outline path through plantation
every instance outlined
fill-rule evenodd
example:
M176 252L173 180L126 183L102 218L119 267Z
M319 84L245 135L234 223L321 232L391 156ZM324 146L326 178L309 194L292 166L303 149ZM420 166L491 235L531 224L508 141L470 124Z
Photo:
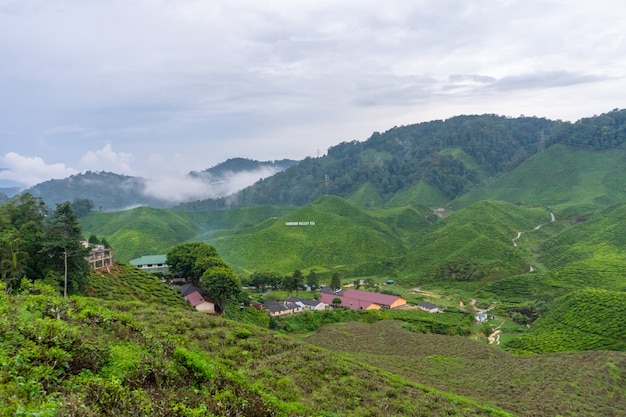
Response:
M512 239L513 246L516 247L518 246L516 241L522 236L523 232L519 231L518 230L516 237ZM542 226L546 224L547 223L543 223L538 225L531 231L536 231L540 229ZM555 216L553 212L550 212L550 221L553 222L555 221ZM529 271L527 272L533 272L534 270L533 266L531 264L529 267Z

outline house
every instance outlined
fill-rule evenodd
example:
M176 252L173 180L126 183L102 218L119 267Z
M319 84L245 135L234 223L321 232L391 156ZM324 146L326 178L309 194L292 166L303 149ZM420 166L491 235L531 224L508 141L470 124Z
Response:
M86 259L92 269L97 270L103 269L112 266L114 263L113 255L113 251L111 248L107 248L103 245L99 244L94 245L87 242L88 241L83 240L82 242L83 246L90 249L89 253L86 257Z
M160 273L162 274L169 273L169 266L166 261L166 255L148 255L133 259L129 263L133 265L142 270L153 273Z
M319 300L329 305L333 305L333 300L337 298L341 300L340 306L348 308L352 310L366 310L386 308L398 308L407 304L404 298L397 296L359 290L352 289L340 290L333 290L328 287L322 287Z
M475 316L475 321L477 324L481 324L486 322L489 318L487 314L483 313L477 313Z
M418 305L418 308L424 311L431 313L437 313L441 312L437 306L431 303L427 302L423 302Z
M300 306L305 310L310 311L322 311L327 308L327 304L321 301L290 296L285 299L286 302L294 303Z
M204 313L213 314L217 313L215 306L215 302L211 299L208 293L202 289L195 286L191 284L188 284L181 286L180 291L182 296L197 310Z
M277 316L290 315L300 313L305 310L303 307L295 303L291 302L287 302L282 303L275 301L268 301L263 304L263 306L269 313L271 317Z

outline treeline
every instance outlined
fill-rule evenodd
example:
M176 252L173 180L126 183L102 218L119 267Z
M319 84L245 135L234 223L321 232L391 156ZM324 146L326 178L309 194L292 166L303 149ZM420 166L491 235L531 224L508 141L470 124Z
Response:
M348 197L366 183L370 183L384 199L420 182L433 186L449 199L453 199L477 185L483 180L511 170L531 156L556 143L587 149L605 149L619 147L626 141L626 110L615 110L609 113L572 123L533 117L510 118L496 115L458 116L444 121L440 120L393 128L383 133L376 132L365 142L354 141L344 142L330 148L326 156L318 158L308 158L280 173L262 180L232 196L214 200L207 200L181 204L178 208L186 210L203 210L262 204L280 204L305 205L326 194Z
M76 293L83 289L89 271L89 266L85 258L89 250L81 244L82 232L71 202L59 203L53 211L41 199L28 194L21 194L0 206L0 277L4 284L4 291L10 293L19 287L22 279L42 281L66 293Z

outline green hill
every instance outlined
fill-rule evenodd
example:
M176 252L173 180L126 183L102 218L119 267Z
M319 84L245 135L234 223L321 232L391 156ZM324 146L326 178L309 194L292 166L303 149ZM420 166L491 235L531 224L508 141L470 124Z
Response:
M370 265L373 270L382 268L377 264L389 258L394 258L404 253L404 246L401 236L397 235L392 228L383 221L355 204L334 196L329 196L321 199L315 203L297 210L268 224L262 230L219 237L208 242L216 247L223 258L247 272L258 270L273 270L286 273L296 269L315 268L318 272L341 267L352 271L362 265Z
M194 239L200 235L212 233L234 233L238 230L254 226L268 219L288 213L295 209L291 207L260 206L237 209L206 212L185 212L166 209L156 209L144 207L119 212L93 213L80 219L85 237L94 234L101 238L105 237L115 250L115 256L117 261L124 262L144 255L165 253L171 247L182 242Z
M11 296L0 294L0 378L0 415L77 416L223 416L370 416L374 415L439 416L511 415L492 406L483 406L477 401L439 391L353 360L348 355L336 354L266 330L190 311L140 303L118 303L80 297L64 298L47 295L29 295Z
M613 350L626 352L626 293L594 289L587 289L573 292L564 296L552 304L548 312L535 323L529 332L513 340L506 345L506 349L519 353L539 353L586 350Z
M529 270L530 254L527 250L513 245L513 240L519 231L532 231L536 226L550 221L549 212L545 209L521 207L502 202L482 201L441 220L416 237L412 244L413 250L409 251L404 260L401 274L404 281L416 283L426 280L479 281L492 280L505 276L518 274Z
M505 174L484 186L476 188L452 202L453 207L462 207L484 199L498 200L547 207L551 207L557 214L567 217L588 213L626 200L626 150L620 149L593 151L573 148L562 145L555 145L542 152L538 153L522 163L515 169Z
M626 384L626 352L581 352L523 356L516 356L464 337L411 333L399 322L387 322L365 323L351 322L327 325L304 340L333 351L343 352L361 363L365 363L401 376L410 380L436 387L443 390L472 398L481 403L493 405L519 416L529 417L548 416L576 417L580 416L599 417L626 415L626 397L624 391Z

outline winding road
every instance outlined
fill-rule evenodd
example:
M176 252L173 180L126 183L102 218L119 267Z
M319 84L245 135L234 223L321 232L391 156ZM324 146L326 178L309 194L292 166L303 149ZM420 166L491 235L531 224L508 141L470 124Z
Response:
M518 246L516 241L522 236L523 232L519 231L518 231L516 237L512 239L513 246L516 247ZM542 226L546 224L547 223L543 223L538 225L531 231L536 231L540 229ZM555 216L553 212L550 212L550 221L553 222L555 221ZM529 271L527 272L534 272L534 269L532 265L529 266Z

